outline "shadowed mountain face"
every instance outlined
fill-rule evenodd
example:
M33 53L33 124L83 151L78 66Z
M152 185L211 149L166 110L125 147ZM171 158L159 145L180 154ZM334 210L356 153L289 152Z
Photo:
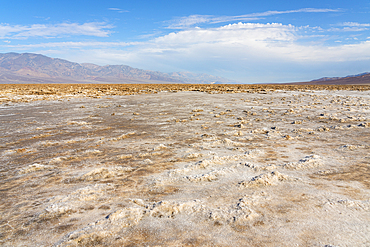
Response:
M126 65L112 65L100 66L89 63L84 63L80 64L61 59L47 57L43 55L27 53L20 54L16 53L8 53L4 54L0 54L0 83L38 83L57 82L62 83L75 82L84 83L82 82L99 83L109 82L118 83L207 83L237 83L224 78L203 74L199 75L188 72L182 72L168 74L164 73L133 68Z

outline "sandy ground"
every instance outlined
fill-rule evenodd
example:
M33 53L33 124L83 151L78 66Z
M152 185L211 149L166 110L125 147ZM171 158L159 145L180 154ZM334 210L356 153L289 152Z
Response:
M2 91L0 109L0 246L7 246L370 246L370 90L255 90L220 93L214 90L202 92L172 90L148 94L126 95L111 93L86 93L81 89L77 93L61 94L20 93L9 88Z

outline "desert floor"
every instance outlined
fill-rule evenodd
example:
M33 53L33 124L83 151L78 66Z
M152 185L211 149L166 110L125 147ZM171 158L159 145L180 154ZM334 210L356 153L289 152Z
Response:
M0 88L0 245L5 246L326 246L370 246L370 87L272 87L266 86L245 88L209 86L163 87L135 86L135 90L126 90L119 86L60 86L21 86L7 85Z

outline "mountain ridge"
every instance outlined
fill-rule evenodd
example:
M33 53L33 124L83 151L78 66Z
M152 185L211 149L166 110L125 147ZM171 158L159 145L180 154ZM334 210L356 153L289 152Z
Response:
M311 80L311 82L326 81L338 80L340 79L351 78L365 76L370 75L370 73L369 72L365 72L363 73L362 73L354 75L348 75L344 77L324 77L317 79Z
M370 73L368 72L364 72L366 73L362 73L355 75L350 75L343 77L323 77L318 79L310 80L312 81L300 82L280 83L278 84L285 85L369 85L370 83Z
M361 85L370 84L370 73L366 72L365 73L361 73L356 75L350 75L343 77L325 77L318 79L313 80L308 82L304 82L296 83L294 84L300 84L321 85Z
M144 70L131 67L127 65L109 65L101 66L90 63L81 63L81 64L58 58L52 58L44 55L31 53L0 53L0 83L92 83L189 83L202 84L225 83L240 83L225 78L204 74L196 74L189 72L181 72L165 73L157 71Z

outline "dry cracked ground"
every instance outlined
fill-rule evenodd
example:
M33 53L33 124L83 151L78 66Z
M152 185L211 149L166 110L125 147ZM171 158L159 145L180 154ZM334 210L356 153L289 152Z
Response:
M8 89L1 92L0 119L0 245L5 246L370 246L370 90L345 90L309 89L232 91L212 90L208 92L159 90L149 94L121 95L83 91L61 94L22 94Z

